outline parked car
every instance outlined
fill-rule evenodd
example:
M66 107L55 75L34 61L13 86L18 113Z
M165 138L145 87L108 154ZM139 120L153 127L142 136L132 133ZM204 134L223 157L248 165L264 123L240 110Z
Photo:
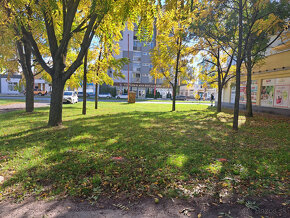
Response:
M33 91L34 95L36 95L43 96L48 94L47 91L43 91L39 89L34 89ZM26 91L24 91L23 94L26 95Z
M128 97L128 95L126 94L120 94L115 97L118 99L127 99Z
M69 103L73 104L78 102L78 99L77 92L73 91L65 91L63 95L63 103Z
M83 92L78 92L78 96L81 97L83 97ZM91 93L88 93L87 91L86 95L87 97L91 96Z
M99 94L98 97L101 98L108 98L106 99L112 98L112 95L109 93L105 93L103 94Z
M187 96L179 95L177 95L175 99L178 100L183 100L183 101L187 100ZM172 96L172 98L173 98L173 97Z

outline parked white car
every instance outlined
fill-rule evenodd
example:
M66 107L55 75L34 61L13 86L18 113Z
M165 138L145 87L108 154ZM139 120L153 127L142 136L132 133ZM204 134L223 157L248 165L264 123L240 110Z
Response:
M77 92L73 91L65 91L63 95L63 103L69 103L73 104L78 102L78 99Z
M120 94L115 97L118 99L127 99L128 97L128 95L126 94Z
M110 93L106 93L104 94L99 94L98 97L101 98L112 98L112 95Z

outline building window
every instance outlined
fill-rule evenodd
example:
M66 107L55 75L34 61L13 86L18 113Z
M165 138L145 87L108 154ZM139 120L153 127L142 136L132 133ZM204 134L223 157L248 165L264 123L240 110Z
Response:
M141 57L133 57L133 61L141 61Z
M141 65L146 67L150 66L150 63L144 63Z
M16 88L18 84L17 82L8 82L8 90L11 91L16 91Z
M135 57L141 57L141 52L135 52L134 50L133 55Z
M139 63L133 63L133 68L141 67L141 64Z
M140 78L140 73L136 73L136 78Z
M148 55L148 53L147 52L143 52L143 55Z

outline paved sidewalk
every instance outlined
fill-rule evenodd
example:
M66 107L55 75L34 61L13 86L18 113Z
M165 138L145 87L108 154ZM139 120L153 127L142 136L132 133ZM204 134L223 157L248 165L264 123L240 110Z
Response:
M172 104L172 102L164 101L165 102L159 101L136 101L136 103L140 103L153 104ZM187 104L200 105L198 104L202 105L206 105L208 106L212 105L210 103L206 103L196 102L184 101L186 102L176 102L176 104Z
M2 105L0 105L0 113L2 113L18 110L25 110L25 103L23 102L19 103L14 103ZM37 108L41 107L45 107L49 106L49 103L34 103L34 107Z

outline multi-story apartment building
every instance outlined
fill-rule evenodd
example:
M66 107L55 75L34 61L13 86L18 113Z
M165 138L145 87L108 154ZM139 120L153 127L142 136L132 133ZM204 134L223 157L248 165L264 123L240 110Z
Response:
M119 43L120 47L120 54L115 57L117 58L129 57L130 61L131 62L123 67L122 72L125 76L125 79L119 78L114 78L114 86L117 90L117 94L126 93L128 88L128 66L129 68L129 84L130 90L135 92L137 98L145 98L147 93L153 94L155 88L156 86L156 92L159 92L162 98L166 98L170 94L172 93L172 88L164 87L162 79L155 79L150 75L150 71L153 67L151 62L150 53L151 49L153 49L155 45L155 33L151 42L142 42L138 40L137 35L137 30L133 31L127 29L122 32L123 38ZM129 51L129 56L127 55Z

